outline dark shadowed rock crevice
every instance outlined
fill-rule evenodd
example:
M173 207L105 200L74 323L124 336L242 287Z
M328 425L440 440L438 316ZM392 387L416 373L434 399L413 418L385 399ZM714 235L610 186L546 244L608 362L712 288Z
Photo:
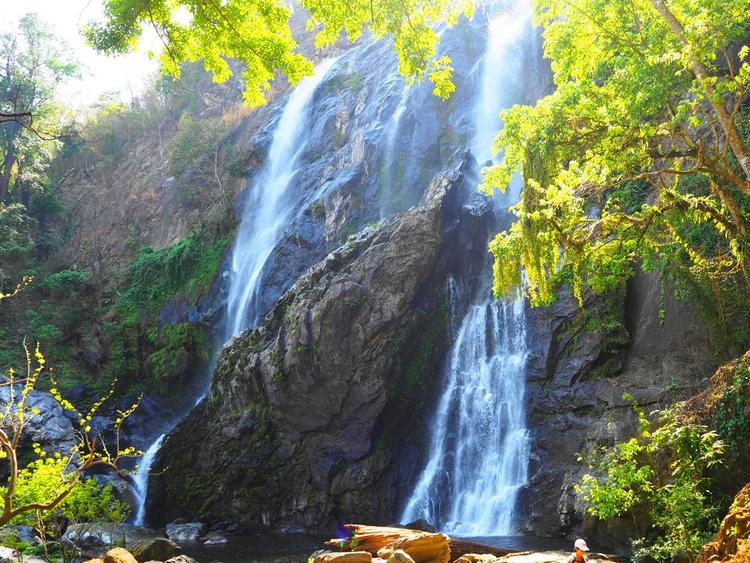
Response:
M237 336L221 351L209 398L182 422L162 448L149 499L153 521L166 521L178 516L197 517L202 520L232 519L251 526L281 529L326 529L340 517L362 521L393 519L407 484L401 478L418 457L424 401L430 397L439 374L448 332L445 286L450 275L463 276L468 284L477 279L487 257L476 245L488 238L494 220L488 206L467 205L474 198L475 172L470 154L462 153L431 182L418 206L361 231L302 276L274 307L260 328ZM401 459L399 453L408 451L416 453Z

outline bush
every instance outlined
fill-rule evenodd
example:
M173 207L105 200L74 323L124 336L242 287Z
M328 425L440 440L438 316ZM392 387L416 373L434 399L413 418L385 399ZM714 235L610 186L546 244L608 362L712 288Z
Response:
M217 146L226 129L220 120L194 120L186 114L180 119L178 131L173 140L169 157L170 167L170 172L176 179L181 179L190 172L194 172L200 179L204 179L212 173L211 167Z
M78 290L91 279L91 272L74 270L62 270L48 276L42 283L42 287L54 294L63 295Z
M590 504L588 511L593 515L604 520L620 516L631 516L641 536L634 541L636 559L649 556L661 561L670 559L679 553L685 553L692 559L718 527L722 503L711 496L712 482L710 470L724 459L724 445L717 434L705 426L687 422L679 416L680 406L656 412L658 423L651 423L641 408L634 404L634 408L639 420L639 430L636 437L608 448L602 448L594 453L590 468L593 473L584 475L577 489Z
M42 523L47 524L60 513L73 523L110 522L123 522L129 513L129 507L115 498L111 485L104 486L93 479L86 479L78 484L56 508L41 514ZM61 482L68 482L74 478L74 474L65 475L70 460L59 453L39 458L18 472L18 478L14 496L18 504L46 503L55 498ZM40 517L35 511L23 513L11 522L14 524L35 525ZM0 493L5 494L5 489L0 487Z

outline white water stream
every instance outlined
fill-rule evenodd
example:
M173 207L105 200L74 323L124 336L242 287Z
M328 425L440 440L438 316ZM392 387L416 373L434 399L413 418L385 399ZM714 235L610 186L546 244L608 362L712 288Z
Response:
M400 519L406 524L421 518L449 533L464 536L504 536L513 533L513 516L518 492L527 482L529 443L525 411L525 367L528 351L524 302L520 297L512 301L498 302L486 291L481 302L471 306L462 320L454 339L444 378L442 394L434 417L427 461ZM475 112L475 133L473 149L481 163L493 159L492 140L502 126L499 111L517 101L521 81L524 41L532 33L530 1L526 0L506 3L489 21L487 45L484 57ZM510 193L506 199L517 199L517 193Z
M247 194L237 237L233 247L229 291L227 302L226 331L227 340L246 328L256 326L262 313L259 304L262 273L267 260L280 240L293 214L299 210L303 196L300 190L295 190L293 181L299 170L299 158L307 146L305 133L310 114L308 107L316 90L336 60L330 59L318 64L314 75L303 80L292 93L284 109L275 131L267 160L258 179Z

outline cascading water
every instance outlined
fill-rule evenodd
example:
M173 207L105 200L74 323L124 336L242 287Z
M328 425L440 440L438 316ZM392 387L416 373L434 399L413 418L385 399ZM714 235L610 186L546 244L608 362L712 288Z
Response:
M502 125L499 115L501 110L522 99L522 76L524 65L523 49L531 28L531 19L532 9L531 2L519 0L489 18L487 44L483 59L479 89L479 94L475 108L475 131L472 149L480 164L493 159L494 153L492 147L494 139Z
M525 312L522 299L499 303L491 299L470 308L463 320L452 345L443 393L438 405L427 465L421 475L403 514L402 521L409 522L422 518L448 532L463 535L508 535L512 529L512 515L517 491L526 483L528 460L528 440L525 422L525 364L527 353Z
M518 492L527 480L529 442L525 419L525 365L528 352L524 300L519 297L512 301L496 302L489 291L485 291L480 302L471 306L460 324L453 342L446 371L443 391L434 418L427 463L402 514L401 521L406 523L422 518L450 533L466 536L509 535L513 530L513 513ZM490 19L487 46L483 60L475 116L474 150L483 162L492 159L491 142L501 125L498 115L501 109L518 100L523 43L532 31L530 20L530 2L519 0ZM517 198L517 194L509 194L511 200Z
M290 95L275 129L267 161L257 181L251 187L245 202L237 238L233 247L230 284L225 317L226 334L218 343L219 347L246 327L257 325L260 314L256 304L263 266L274 248L278 243L291 217L304 206L305 200L302 195L290 189L298 170L298 161L305 148L304 136L309 115L308 106L315 92L336 60L330 59L319 64L313 76L303 79ZM150 471L166 435L176 427L182 417L178 417L151 445L145 453L133 478L136 506L133 524L145 525L145 510ZM204 385L192 407L196 405L204 398L206 390ZM212 371L213 366L209 366L208 373Z
M300 208L303 194L293 189L293 181L299 170L298 161L306 146L304 135L309 117L308 106L317 88L335 61L330 59L317 65L314 75L303 80L291 94L275 130L267 161L257 182L252 186L245 200L240 226L232 254L229 291L227 300L226 337L231 338L245 328L257 325L262 313L258 305L262 274L266 261L281 238L292 215Z
M393 165L395 153L397 136L399 132L402 117L407 106L409 87L404 85L398 102L386 126L385 139L385 144L382 157L381 176L381 185L386 193L383 193L380 198L380 219L386 217L389 213L389 197L390 193L397 181L396 175L397 171L397 167ZM398 78L402 80L400 76Z
M161 434L143 455L133 480L134 490L136 502L136 511L132 522L137 526L145 526L145 504L148 491L148 486L150 471L159 450L165 438L166 434Z

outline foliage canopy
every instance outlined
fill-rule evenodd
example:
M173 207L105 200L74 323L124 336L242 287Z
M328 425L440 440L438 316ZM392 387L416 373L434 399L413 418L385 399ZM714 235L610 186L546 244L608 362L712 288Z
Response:
M182 62L203 60L205 68L221 83L233 75L228 60L235 59L243 64L242 76L245 82L244 98L252 107L264 103L264 91L269 89L275 72L282 72L293 85L313 71L312 62L298 52L290 27L291 10L277 0L114 0L105 2L105 21L91 24L86 33L91 44L101 52L120 53L135 48L145 26L151 26L156 30L165 47L161 59L165 72L179 77ZM461 14L471 15L474 6L472 0L404 0L397 2L386 0L358 0L346 2L335 0L301 0L301 4L309 13L308 28L317 31L316 43L319 47L331 45L344 33L353 41L359 40L366 26L376 38L392 35L401 71L410 83L426 75L435 85L435 94L446 98L453 89L451 59L437 55L439 35L433 28L439 23L455 24Z
M635 261L641 259L646 269L669 262L718 280L745 271L748 254L748 211L750 207L750 153L748 149L747 110L742 109L750 88L750 65L747 46L740 46L748 29L749 0L638 0L536 0L535 21L544 28L545 54L552 62L556 91L533 106L516 106L502 113L504 125L493 148L504 155L500 164L485 171L484 190L505 189L514 174L521 173L526 183L521 202L514 208L519 220L490 244L495 258L495 293L507 296L521 285L524 270L528 295L535 305L550 303L562 281L570 284L580 300L584 286L599 290L621 282L632 275Z

